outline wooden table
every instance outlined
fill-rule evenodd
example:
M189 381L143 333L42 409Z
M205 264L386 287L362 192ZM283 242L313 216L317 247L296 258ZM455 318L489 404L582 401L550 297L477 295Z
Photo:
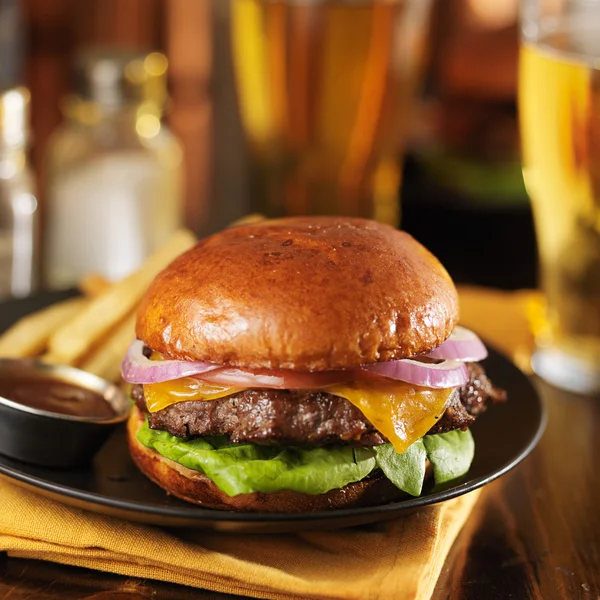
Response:
M568 394L537 381L548 411L548 426L540 444L528 459L505 477L488 486L470 519L454 545L438 584L434 600L458 599L487 600L525 599L548 600L600 599L600 477L598 473L598 458L600 454L600 399Z
M600 399L566 394L538 381L539 387L549 412L549 421L546 433L534 453L515 470L487 487L473 514L457 540L443 570L433 600L492 600L521 599L551 600L600 599L600 442ZM148 598L155 600L195 599L214 600L234 597L154 581L134 579L49 563L4 557L0 564L0 598L41 600L102 599L130 600Z

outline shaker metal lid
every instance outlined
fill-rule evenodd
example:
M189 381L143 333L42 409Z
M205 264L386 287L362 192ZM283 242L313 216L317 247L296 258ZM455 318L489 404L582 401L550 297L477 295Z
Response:
M166 77L168 63L167 58L159 52L143 52L120 49L103 48L105 49L91 49L81 53L77 58L75 64L75 92L80 99L92 102L106 108L114 108L141 102L150 102L159 107L163 106L167 100Z

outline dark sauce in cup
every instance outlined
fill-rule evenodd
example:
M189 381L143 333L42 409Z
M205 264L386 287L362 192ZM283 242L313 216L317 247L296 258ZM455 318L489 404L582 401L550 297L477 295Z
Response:
M61 414L90 419L106 420L116 417L116 412L107 400L100 394L91 390L55 378L44 376L33 376L16 373L14 374L4 374L0 381L0 396L17 403L36 409Z

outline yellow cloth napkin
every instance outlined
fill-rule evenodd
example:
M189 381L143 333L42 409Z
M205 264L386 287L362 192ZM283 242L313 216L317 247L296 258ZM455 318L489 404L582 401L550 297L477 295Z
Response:
M546 327L545 312L545 304L541 293L533 290L524 290L509 292L475 287L463 286L459 288L461 315L461 324L474 330L488 342L512 360L525 372L531 373L530 358L534 343L534 334L538 335Z
M2 480L0 487L3 509L0 513L0 547L14 556L47 560L138 577L158 579L228 593L275 599L417 599L430 597L447 553L476 501L478 491L454 500L392 521L355 529L298 533L293 535L271 534L267 536L196 532L194 542L185 541L172 532L102 516L62 505Z
M260 598L289 599L299 598L381 600L425 599L430 598L448 552L478 498L477 492L382 523L341 531L323 531L260 536L195 531L193 542L183 538L180 533L128 522L69 507L17 486L9 480L1 479L0 487L3 509L0 513L0 548L13 556L46 560L139 577L156 579L223 592ZM526 293L508 294L470 288L462 291L463 323L475 329L510 355L529 352L531 337L528 332L527 309L533 297Z

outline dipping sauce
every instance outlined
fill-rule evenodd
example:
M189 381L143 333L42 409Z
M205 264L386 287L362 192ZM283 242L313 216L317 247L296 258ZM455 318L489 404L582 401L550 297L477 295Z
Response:
M33 376L29 375L13 374L4 374L0 379L0 396L17 403L40 410L91 419L106 420L116 417L116 413L108 401L101 395L93 391L55 378L39 376Z

